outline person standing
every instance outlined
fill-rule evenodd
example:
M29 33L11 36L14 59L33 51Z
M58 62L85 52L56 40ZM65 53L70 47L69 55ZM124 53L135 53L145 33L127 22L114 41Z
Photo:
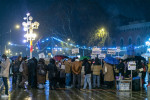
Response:
M56 88L56 79L58 71L57 66L56 68L55 60L54 59L50 59L50 63L47 68L48 72L49 82L49 89L51 90L55 90Z
M22 55L18 56L18 58L16 62L16 66L18 66L18 70L17 68L18 72L17 70L18 74L17 77L18 75L18 85L21 83L22 79L22 72L19 72L19 69L22 62L22 56L20 56Z
M31 86L31 88L36 88L37 87L36 80L36 71L37 65L33 58L29 60L28 63L28 70L29 74L28 78L29 86Z
M81 85L81 75L82 63L78 60L80 59L76 59L72 64L73 80L73 87L76 88L76 80L78 82L77 89L79 89L80 91Z
M91 83L91 64L89 63L87 58L85 58L83 63L85 63L81 66L84 66L85 77L84 80L84 85L83 89L85 90L87 86L87 82L89 86L89 90L93 89L92 88Z
M0 66L2 67L1 71L2 69L2 77L5 89L5 94L0 97L8 97L8 84L7 80L9 76L9 75L10 61L4 53L2 56L2 62L0 62Z
M44 85L46 81L46 77L47 69L46 71L47 67L45 63L45 60L42 58L40 58L37 66L37 79L38 87L39 89L43 89L44 87Z
M66 63L63 64L65 64L65 68L66 78L66 88L70 88L71 86L71 70L72 64L71 63L71 59L67 59L69 60L64 62Z
M97 87L100 88L100 76L102 72L102 67L99 62L99 59L97 58L95 58L95 63L93 64L91 70L92 68L93 74L93 88L96 88L96 81L97 83Z
M28 70L27 61L27 57L24 57L22 62L20 66L20 72L22 72L22 80L19 85L20 86L18 87L25 88L24 85L25 83L28 79Z
M15 60L12 66L13 78L12 82L15 86L16 85L18 80L18 85L21 81L21 77L22 79L21 72L19 72L20 64L21 66L22 57L20 56L19 55L16 61Z
M113 84L114 78L113 66L111 64L105 63L104 64L103 70L104 76L104 80L107 85L108 88L112 88Z

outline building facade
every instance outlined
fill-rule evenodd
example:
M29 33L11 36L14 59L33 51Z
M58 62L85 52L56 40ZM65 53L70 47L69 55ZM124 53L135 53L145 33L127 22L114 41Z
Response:
M139 23L136 22L132 23L128 24L130 25L126 25L118 27L116 33L117 31L116 35L117 34L116 36L112 36L111 43L112 46L118 46L122 47L127 46L132 44L136 46L144 45L146 41L150 38L150 22L145 22Z

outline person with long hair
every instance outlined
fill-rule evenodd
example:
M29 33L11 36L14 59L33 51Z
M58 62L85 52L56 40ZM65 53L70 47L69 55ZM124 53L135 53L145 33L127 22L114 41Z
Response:
M5 89L5 94L0 97L8 97L8 81L7 80L9 76L9 75L10 61L4 53L2 56L2 61L0 63L1 68L2 67L1 71L2 69L2 77Z

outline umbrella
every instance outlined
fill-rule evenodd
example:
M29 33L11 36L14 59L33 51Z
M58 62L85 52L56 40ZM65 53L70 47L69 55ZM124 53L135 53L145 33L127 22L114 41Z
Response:
M82 58L81 56L79 60L84 60L85 58L89 60L91 58L87 56L83 56Z
M107 63L112 64L119 64L119 60L116 59L112 57L107 57L103 60Z
M140 60L146 61L146 59L144 57L140 56L136 56L134 57L125 59L124 61L128 61L126 62L131 61L142 61Z
M135 56L135 59L139 61L144 60L142 61L146 61L146 59L144 57L140 56Z
M54 55L54 59L57 61L60 61L65 58L69 58L69 57L62 55L56 55L55 57Z
M122 61L128 61L126 62L131 61L136 61L135 57L131 57L133 58L128 58Z
M12 60L15 60L19 57L17 56L13 56L9 58Z

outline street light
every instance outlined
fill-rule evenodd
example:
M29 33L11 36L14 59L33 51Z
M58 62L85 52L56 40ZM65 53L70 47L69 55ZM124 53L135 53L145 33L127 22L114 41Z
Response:
M70 38L66 39L69 41L70 41Z
M99 29L97 34L100 38L104 37L105 33L105 29L103 28L101 29Z
M33 33L33 29L38 29L39 25L40 25L39 22L36 21L32 23L33 17L29 15L31 14L29 13L25 14L28 16L24 17L24 21L25 20L28 22L23 22L22 24L24 27L24 31L26 31L26 34L24 36L27 40L27 42L30 41L30 58L32 58L33 47L32 43L33 39L34 41L36 37L36 33Z
M11 53L11 50L9 49L4 51L6 52L5 53L8 55Z
M21 28L19 27L21 26L17 24L15 27L17 29Z

